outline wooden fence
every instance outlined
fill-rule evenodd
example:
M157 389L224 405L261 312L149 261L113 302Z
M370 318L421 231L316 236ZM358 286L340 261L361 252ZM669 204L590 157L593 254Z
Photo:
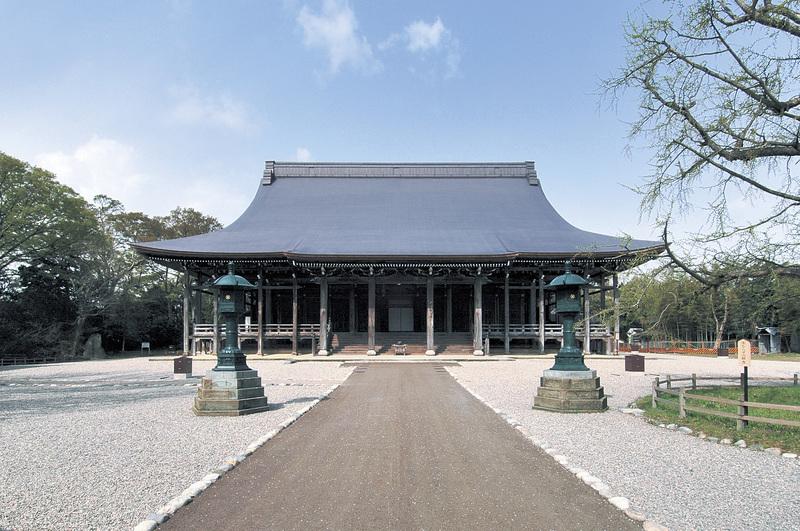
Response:
M796 412L800 412L800 406L756 402L715 397L687 392L687 386L682 386L676 389L672 389L672 383L691 382L691 390L697 390L697 381L729 381L739 379L735 377L700 377L693 374L689 377L683 377L675 378L668 374L665 380L656 377L652 384L652 407L657 408L659 403L667 403L674 404L674 401L658 396L663 394L677 397L679 417L686 418L687 412L691 412L733 419L737 421L737 430L743 429L747 422L753 422L796 427L800 427L800 421L754 416L747 413L749 407ZM697 400L739 407L737 413L714 410L696 405L688 405L686 400ZM795 386L799 385L800 375L796 373L792 378L749 377L748 381L789 381Z
M670 353L700 355L717 356L719 351L713 348L693 345L681 342L677 342L672 345L666 345L661 342L654 344L644 342L637 351L644 353ZM627 344L621 344L619 348L620 352L632 352L631 345ZM728 354L738 354L737 346L722 348ZM759 353L757 344L751 347L751 354L756 355Z
M43 357L18 357L0 358L0 366L11 365L25 365L32 364L53 363L59 360L55 357Z

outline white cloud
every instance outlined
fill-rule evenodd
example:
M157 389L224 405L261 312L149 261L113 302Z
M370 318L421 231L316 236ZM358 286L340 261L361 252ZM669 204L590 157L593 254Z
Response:
M219 194L219 181L217 177L212 178L193 174L190 183L171 174L165 175L145 173L139 168L139 160L145 157L133 147L115 140L96 135L73 150L47 152L34 157L35 164L54 173L59 181L74 189L90 202L95 195L103 194L121 201L127 211L141 211L151 215L163 215L178 206L195 208L206 214L215 216L225 224L232 222L249 204L251 189L241 191L231 188L224 194Z
M405 31L407 38L407 47L410 52L426 51L432 48L438 48L441 43L443 35L447 30L439 17L435 21L429 24L421 20L413 22L406 27Z
M394 33L378 45L379 50L387 50L402 44L406 50L419 57L423 60L429 60L433 57L440 58L441 62L430 73L435 73L440 69L445 78L455 77L459 72L461 56L460 51L460 42L444 24L438 16L434 21L429 23L422 20L416 20L407 25L401 33ZM418 69L412 67L412 72Z
M69 186L89 200L96 195L103 194L125 202L138 194L148 179L134 168L135 148L112 139L104 138L95 135L91 139L75 148L72 152L57 151L39 154L34 160L37 165L54 173L59 181Z
M189 125L207 125L235 130L248 130L251 126L247 118L247 111L244 104L226 94L211 96L201 95L198 90L192 87L174 87L169 90L175 101L168 114L168 119L174 123Z
M303 30L305 45L310 48L318 48L324 50L328 56L330 72L335 74L346 66L362 72L369 73L379 70L382 65L374 56L371 46L365 37L357 32L358 24L354 12L347 4L337 0L324 0L322 7L322 12L318 14L311 11L307 6L303 6L298 15L297 20Z
M166 212L178 206L193 208L205 214L215 216L224 226L230 224L243 213L252 200L252 193L254 187L229 187L223 195L219 193L220 183L218 178L210 178L198 177L192 181L191 186L187 187L183 186L179 183L171 183L165 187L166 191L165 195L169 199L158 206L160 210Z
M296 151L296 160L299 162L308 162L312 160L312 156L310 150L305 147L298 147Z

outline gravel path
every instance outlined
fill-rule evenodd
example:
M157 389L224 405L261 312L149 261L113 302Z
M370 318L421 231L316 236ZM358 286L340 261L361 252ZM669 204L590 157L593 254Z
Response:
M531 409L541 371L551 367L553 360L529 360L463 363L447 369L463 386L487 400L493 407L515 418L535 437L568 458L570 466L583 468L609 485L613 493L630 499L634 508L669 529L746 529L755 530L800 529L800 459L789 459L760 452L716 444L648 424L644 420L617 411L649 391L652 379L657 374L739 375L737 360L670 356L646 360L647 374L625 372L623 358L587 360L587 365L597 370L609 399L610 412L600 414L557 414ZM800 371L800 362L754 361L750 373L754 376L787 376Z
M197 380L171 380L171 364L138 359L85 362L0 370L0 447L4 453L0 476L0 528L27 529L109 529L131 528L230 456L238 454L249 444L274 428L348 376L353 368L341 368L338 363L313 362L293 364L261 361L252 364L262 377L271 409L262 414L240 417L195 417L190 410ZM194 374L202 374L213 366L212 362L194 363Z
M164 530L191 531L207 528L212 520L216 531L263 529L290 531L338 530L443 530L569 529L631 531L642 529L593 490L552 460L546 453L531 446L529 440L472 397L439 366L429 363L370 363L357 371L325 401L284 431L167 521Z

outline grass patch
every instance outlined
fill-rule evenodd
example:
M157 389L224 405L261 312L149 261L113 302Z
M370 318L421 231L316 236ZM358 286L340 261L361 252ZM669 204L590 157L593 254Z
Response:
M659 396L669 402L660 402L657 408L652 408L650 395L637 400L637 406L645 411L646 416L655 422L668 424L673 423L687 426L697 432L703 432L709 436L734 440L743 439L751 446L757 444L765 447L778 447L789 452L800 453L800 427L781 426L752 422L742 430L736 430L736 420L713 416L714 415L687 412L687 418L680 418L678 414L678 397L663 394ZM786 386L778 387L761 386L749 388L749 401L790 405L800 405L800 386ZM737 387L718 387L686 391L693 394L732 399L741 399L741 389ZM800 421L800 412L783 411L751 407L748 415L755 416ZM737 406L719 404L699 399L687 398L687 406L697 406L713 410L734 413L738 411Z

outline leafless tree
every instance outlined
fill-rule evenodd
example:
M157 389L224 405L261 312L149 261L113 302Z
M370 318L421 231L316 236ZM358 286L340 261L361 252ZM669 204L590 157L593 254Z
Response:
M744 275L751 277L776 275L800 277L800 217L800 183L795 166L800 155L800 5L799 1L690 0L664 2L668 12L665 16L644 16L626 25L628 57L625 65L615 77L604 82L605 93L617 102L622 92L629 88L640 94L640 117L630 125L632 140L646 139L654 150L653 171L641 187L643 213L654 216L660 225L671 263L707 286L715 288ZM707 209L708 221L692 235L691 253L682 253L672 245L670 222L697 208Z

